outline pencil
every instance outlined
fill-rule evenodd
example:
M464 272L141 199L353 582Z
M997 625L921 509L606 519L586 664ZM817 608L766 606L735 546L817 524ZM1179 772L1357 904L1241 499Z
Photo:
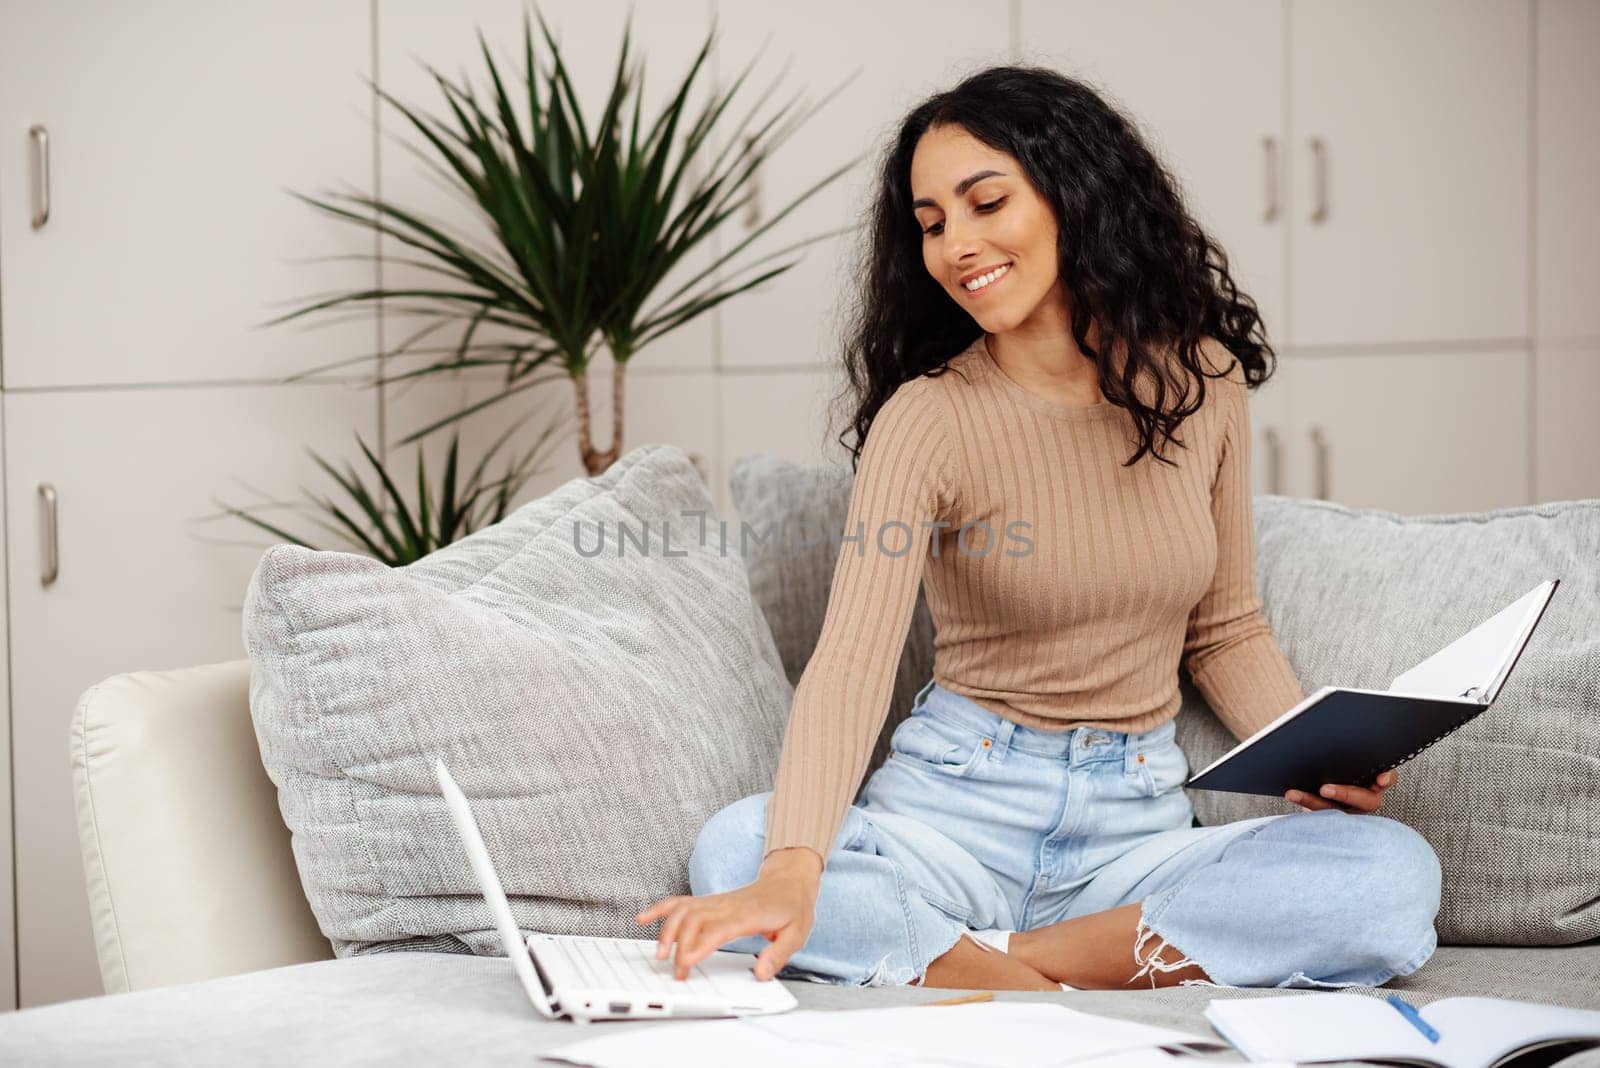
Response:
M943 1006L994 1000L994 992L986 992L966 996L924 1003L925 1006Z

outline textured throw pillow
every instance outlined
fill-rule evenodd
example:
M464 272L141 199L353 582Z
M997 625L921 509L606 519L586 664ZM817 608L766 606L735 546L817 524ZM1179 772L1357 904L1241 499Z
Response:
M792 695L738 554L700 536L703 513L715 513L705 486L684 451L653 444L629 452L598 477L574 479L495 524L398 570L363 556L280 545L265 552L248 589L242 626L252 666L250 701L264 765L276 785L309 903L339 955L406 947L500 952L471 868L433 778L432 759L441 756L468 796L520 927L552 933L639 937L634 913L663 896L688 893L687 861L703 823L725 804L770 788Z
M1312 500L1262 496L1255 501L1256 571L1265 614L1307 694L1324 685L1382 689L1405 670L1488 618L1548 577L1562 582L1493 707L1402 766L1398 785L1387 792L1381 812L1415 828L1430 840L1444 867L1443 898L1436 926L1444 944L1568 945L1600 936L1600 568L1600 500L1569 501L1459 515L1409 516ZM1196 771L1236 744L1186 678L1177 736ZM1296 809L1280 799L1190 790L1200 820L1209 825Z
M741 523L749 525L749 536L741 541L753 596L768 622L789 684L797 684L816 647L824 619L831 582L848 511L853 475L849 464L801 465L762 451L737 458L729 474L732 499ZM867 776L887 758L892 731L909 712L918 691L933 676L934 628L924 593L920 588L895 682L889 712L868 765Z

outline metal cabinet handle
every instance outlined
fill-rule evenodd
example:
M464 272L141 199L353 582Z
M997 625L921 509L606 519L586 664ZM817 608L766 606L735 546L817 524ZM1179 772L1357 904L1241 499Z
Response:
M1281 444L1280 437L1275 427L1267 427L1264 431L1264 438L1267 448L1267 458L1269 493L1280 496L1282 492L1281 465Z
M1329 500L1330 444L1326 435L1320 426L1314 426L1309 430L1314 450L1315 464L1315 497L1320 500Z
M1266 185L1266 205L1262 221L1270 223L1276 221L1280 212L1279 197L1279 170L1278 147L1276 138L1270 135L1261 138L1264 154Z
M42 586L49 587L56 581L59 573L59 555L57 509L57 493L51 484L40 484L37 489L42 504L43 534L42 539L43 555L41 579Z
M44 126L36 124L30 127L29 134L32 145L35 177L34 193L35 201L31 227L36 230L41 228L48 222L50 211L50 189L48 132Z
M1314 191L1314 207L1310 217L1313 223L1322 223L1328 218L1327 155L1324 143L1320 138L1312 137L1310 143L1313 159Z

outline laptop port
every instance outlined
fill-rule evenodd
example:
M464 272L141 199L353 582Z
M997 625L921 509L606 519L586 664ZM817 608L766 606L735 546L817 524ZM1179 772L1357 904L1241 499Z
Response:
M631 1003L626 1001L613 1001L609 1003L609 1011L613 1013L628 1013L631 1007Z
M649 1003L648 1006L649 1009L659 1010L664 1008L664 1003Z

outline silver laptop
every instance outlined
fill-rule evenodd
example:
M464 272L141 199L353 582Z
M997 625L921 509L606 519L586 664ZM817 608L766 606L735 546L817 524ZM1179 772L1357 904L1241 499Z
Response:
M720 1017L778 1013L798 1007L795 997L777 980L758 981L753 973L754 955L717 950L695 967L686 980L675 979L673 959L655 960L656 940L529 934L525 940L516 925L468 802L440 759L435 762L435 773L512 966L535 1008L548 1018L566 1017L581 1023L605 1019L652 1019L668 1017Z

